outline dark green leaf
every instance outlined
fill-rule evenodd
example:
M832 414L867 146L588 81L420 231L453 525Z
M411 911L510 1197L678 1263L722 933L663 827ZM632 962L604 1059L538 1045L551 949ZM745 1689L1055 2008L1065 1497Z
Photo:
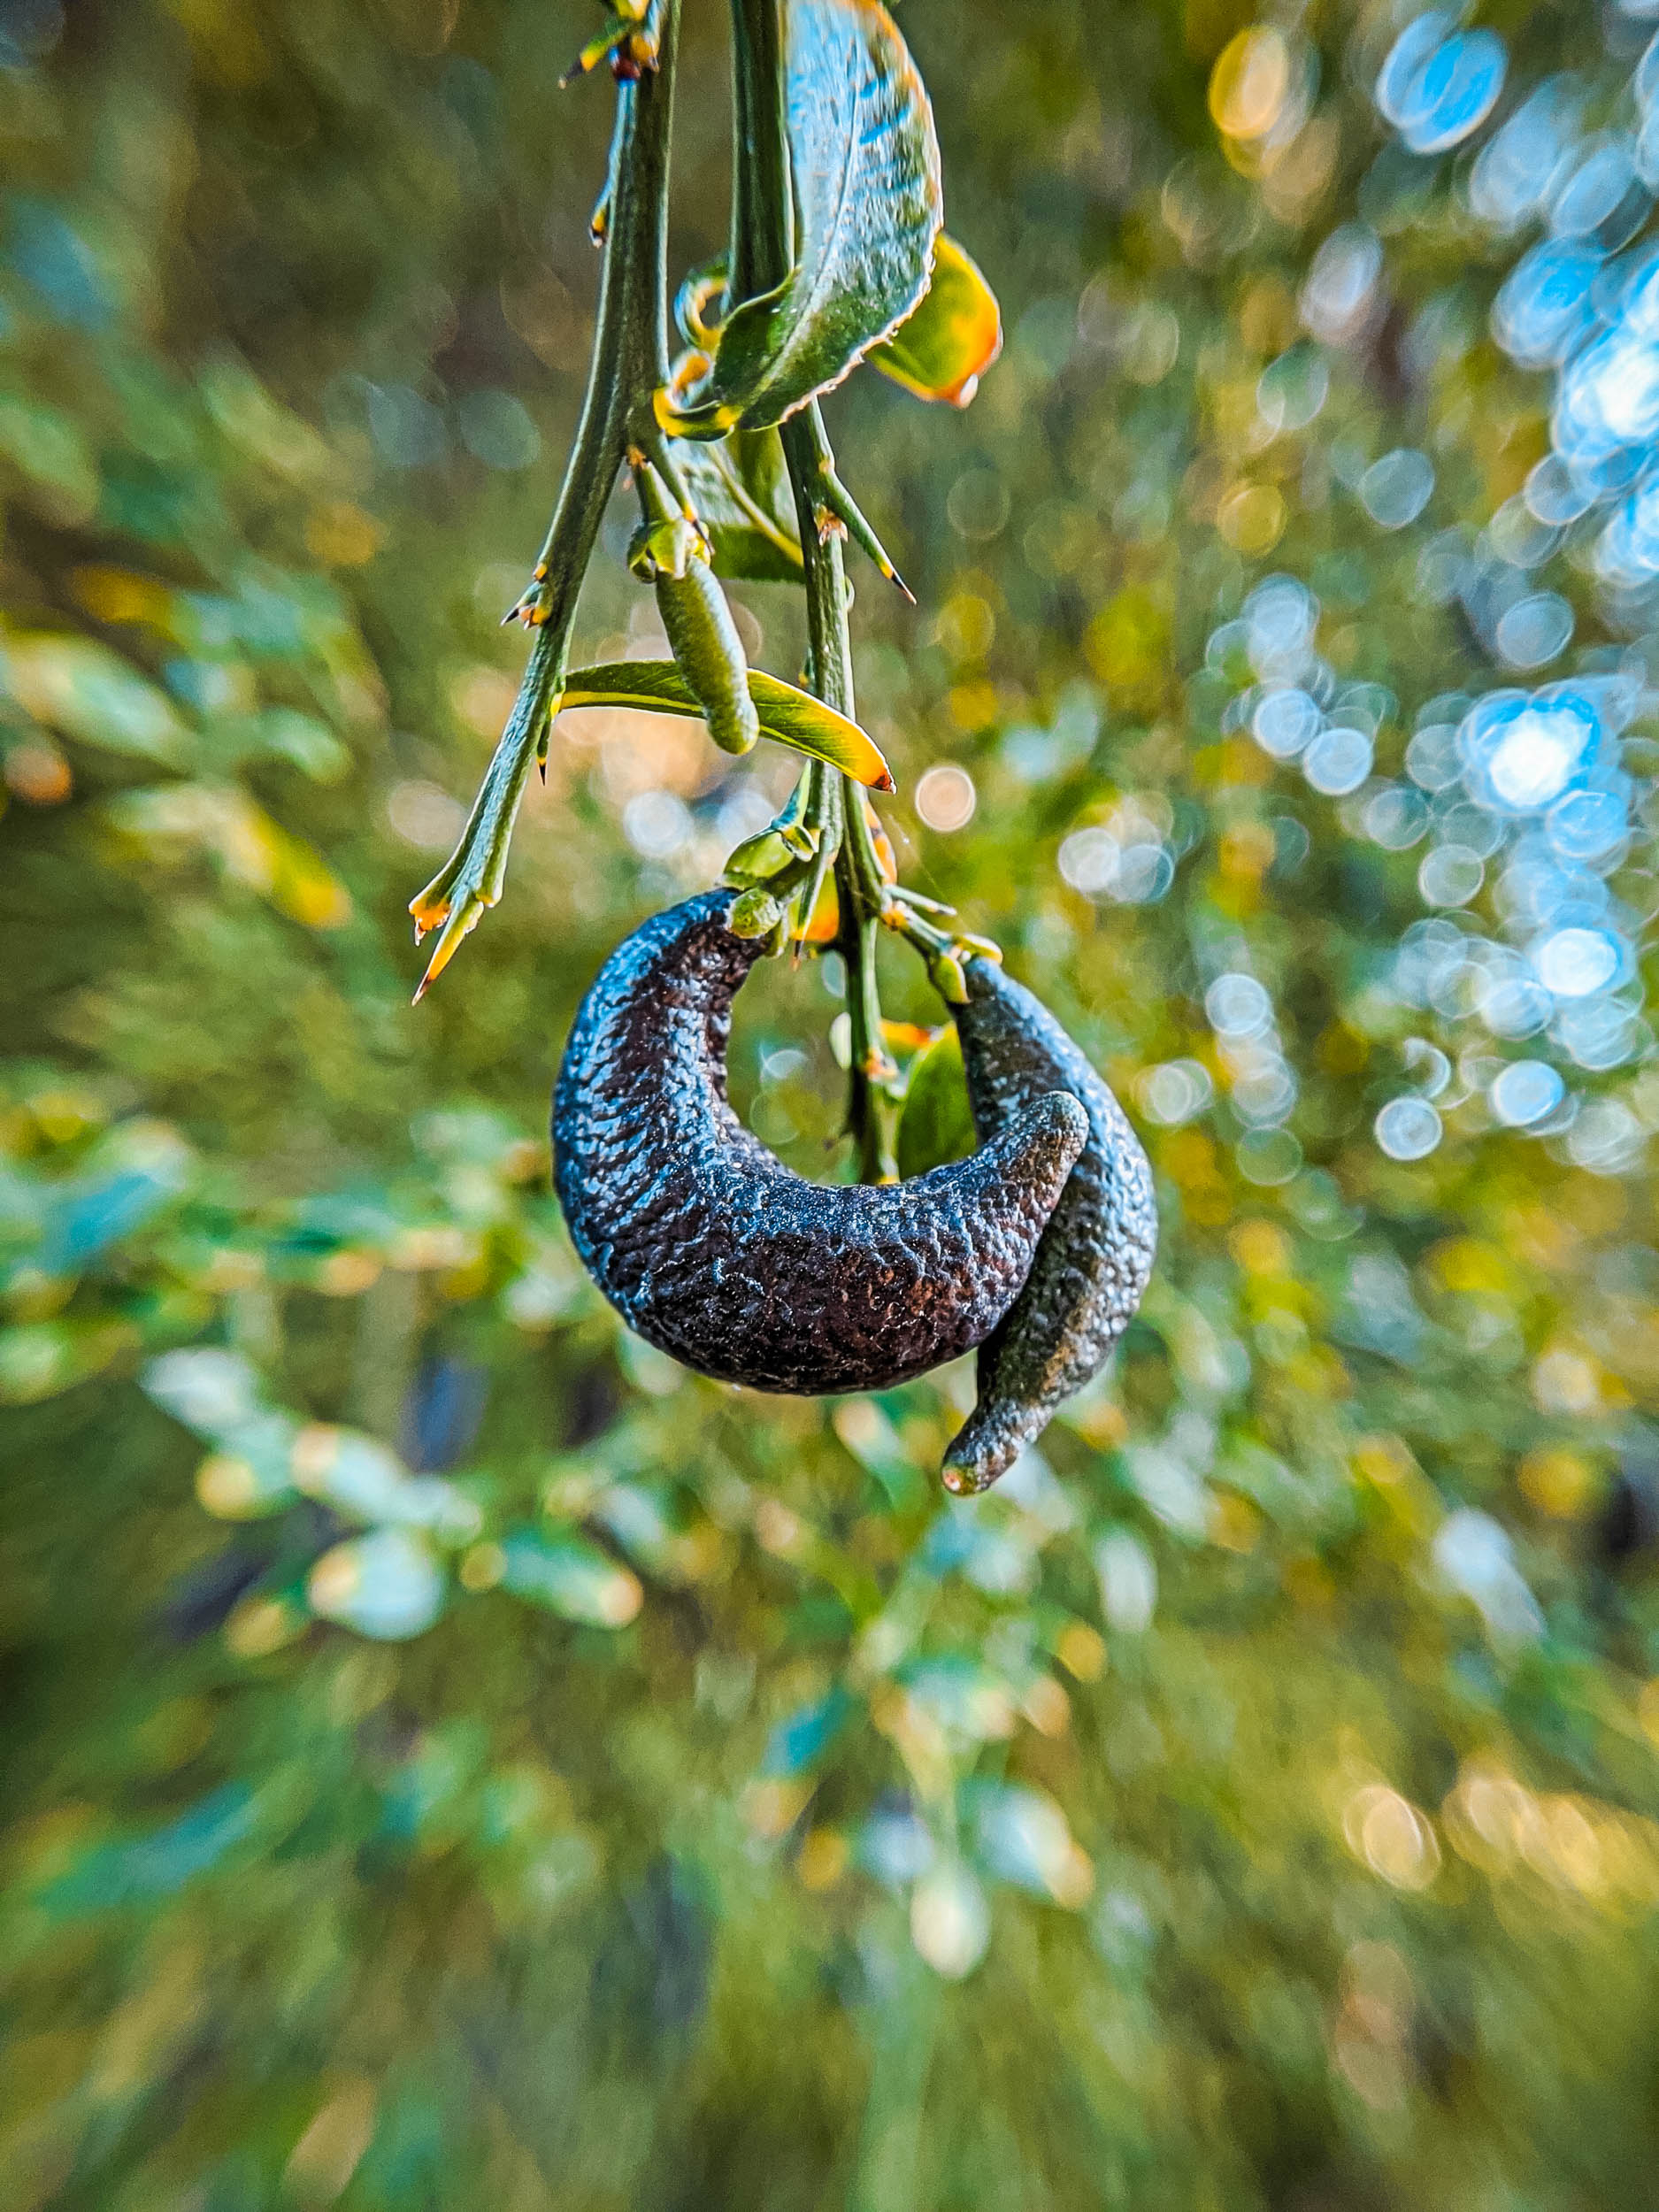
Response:
M686 484L712 545L714 572L726 580L749 581L799 581L803 564L794 499L787 481L780 443L775 429L737 433L716 444L684 441L674 449Z
M788 128L797 215L796 265L782 286L734 307L722 324L711 372L677 424L705 434L775 425L846 376L872 345L894 332L925 292L942 203L938 149L927 94L897 28L879 0L792 0L787 11Z

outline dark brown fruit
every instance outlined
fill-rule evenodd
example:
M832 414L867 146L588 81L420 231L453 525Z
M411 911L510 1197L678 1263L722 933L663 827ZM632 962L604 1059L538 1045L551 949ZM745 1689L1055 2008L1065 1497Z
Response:
M717 890L654 917L612 953L579 1010L557 1079L552 1116L556 1186L576 1248L603 1294L642 1337L686 1364L725 1381L803 1394L889 1387L979 1345L1014 1302L1088 1127L1075 1098L1032 1096L973 1156L889 1187L816 1186L787 1169L741 1125L726 1101L725 1064L733 999L762 949L726 926L733 894Z
M988 1488L1043 1427L1057 1404L1095 1375L1134 1313L1148 1279L1156 1242L1156 1216L1149 1164L1111 1092L1062 1026L1033 995L989 961L978 957L965 965L968 1003L955 1011L975 1125L982 1144L1010 1125L1037 1099L1064 1089L1079 1102L1087 1116L1089 1136L1044 1232L1029 1278L1010 1311L979 1350L977 1409L948 1449L943 1475L947 1486L961 1494Z

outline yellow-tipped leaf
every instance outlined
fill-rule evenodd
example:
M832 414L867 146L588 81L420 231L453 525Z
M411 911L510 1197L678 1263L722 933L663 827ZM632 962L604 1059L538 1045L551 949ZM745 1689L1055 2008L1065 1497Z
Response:
M936 241L930 285L917 308L887 341L872 348L866 358L918 398L965 407L973 397L980 377L996 358L1002 344L1000 311L995 294L972 258L954 240L941 233Z
M750 669L747 680L762 735L833 767L869 788L888 792L895 787L883 754L858 726L812 695L771 674ZM672 661L624 661L572 672L559 702L560 710L585 707L627 707L701 718L703 710L680 672Z

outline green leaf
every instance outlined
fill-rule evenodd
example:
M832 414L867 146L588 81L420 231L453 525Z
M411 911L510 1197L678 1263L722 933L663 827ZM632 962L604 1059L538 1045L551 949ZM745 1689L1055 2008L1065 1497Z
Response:
M350 895L312 847L283 830L239 785L176 783L122 793L110 802L106 816L118 830L157 858L165 858L169 847L188 846L211 854L227 876L251 889L291 918L311 929L334 929L344 926L353 913Z
M978 1141L970 1108L957 1033L953 1025L948 1028L912 1064L896 1134L896 1156L900 1175L905 1179L972 1154Z
M749 686L763 735L833 767L868 787L888 791L895 787L884 757L862 728L820 701L782 680L759 671L749 671ZM558 703L560 710L589 706L629 707L701 718L703 711L677 665L672 661L625 661L572 672Z
M774 428L752 433L738 432L717 444L682 441L673 449L693 503L712 545L714 572L724 580L758 582L799 582L803 565L794 498L788 484L780 441Z
M523 1528L508 1532L501 1546L500 1587L571 1620L609 1628L623 1627L638 1614L643 1596L639 1581L629 1570L583 1539L573 1536L548 1537L534 1529Z
M190 751L191 735L168 697L118 654L96 641L79 637L12 633L0 639L0 692L8 693L32 718L71 739L106 750L173 765L179 765Z
M926 288L931 253L942 216L939 153L927 94L896 27L879 0L790 0L787 11L787 124L797 219L795 266L780 287L734 306L721 326L712 368L682 419L671 417L672 426L709 436L775 425L845 377L873 343L891 334L913 310Z
M974 396L980 378L1000 353L1002 337L999 304L983 274L961 246L942 232L935 242L933 272L928 289L916 310L889 339L870 350L870 362L918 398L965 407Z

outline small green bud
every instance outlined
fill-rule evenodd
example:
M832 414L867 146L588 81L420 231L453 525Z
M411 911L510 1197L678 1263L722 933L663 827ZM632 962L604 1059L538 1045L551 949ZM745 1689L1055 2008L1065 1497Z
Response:
M800 864L778 832L769 829L742 841L729 856L723 872L726 884L739 888L769 885L790 872L798 870Z
M929 964L928 970L930 980L941 997L949 1004L959 1005L967 1003L968 994L964 969L961 961L953 951L947 949L935 955Z
M796 786L786 805L770 826L797 857L807 860L816 858L822 842L822 831L819 825L806 818L810 803L808 780L804 778Z
M747 939L764 937L776 929L782 918L784 910L780 902L761 887L755 887L744 892L734 901L728 918L728 927L734 935Z
M707 559L696 529L684 516L676 515L654 522L641 522L632 535L627 554L627 565L640 581L655 582L665 577L683 579L692 563Z

